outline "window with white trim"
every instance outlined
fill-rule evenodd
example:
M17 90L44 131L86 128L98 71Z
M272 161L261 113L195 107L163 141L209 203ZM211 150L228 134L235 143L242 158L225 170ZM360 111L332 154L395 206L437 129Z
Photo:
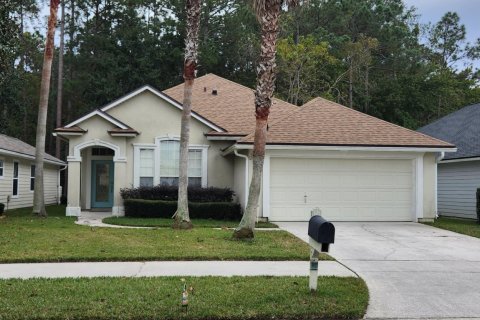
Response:
M200 149L191 149L193 150L189 150L188 159L188 169L189 185L191 186L200 187L202 184L202 159L203 151Z
M18 197L18 190L19 184L18 186L19 168L19 163L17 162L13 162L13 170L12 189L12 196L16 197L17 195Z
M160 185L178 185L180 148L180 142L177 140L160 140ZM188 168L189 186L202 186L203 170L203 150L190 147L188 157Z
M4 162L1 158L0 160L0 177L1 179L4 175Z
M180 144L178 140L164 140L160 142L160 185L178 185L179 167L179 150Z
M141 186L164 185L178 185L180 148L180 141L176 138L156 138L156 144L138 144L134 145L134 183L135 187ZM207 155L208 145L191 145L189 148L188 173L190 186L207 186Z
M150 187L154 185L154 149L140 149L139 154L139 186L143 186Z
M30 183L30 191L34 191L35 183L35 165L31 165Z

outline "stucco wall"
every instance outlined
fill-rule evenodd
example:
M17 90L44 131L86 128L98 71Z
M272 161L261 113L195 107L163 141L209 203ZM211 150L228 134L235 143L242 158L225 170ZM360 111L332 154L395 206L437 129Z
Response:
M3 177L0 177L0 203L4 203L6 207L5 209L12 209L24 207L29 207L33 205L33 191L30 190L31 165L34 165L34 160L12 157L10 156L0 155L0 160L4 161ZM51 164L45 163L44 166L44 178L45 200L45 204L56 204L58 200L58 171L59 167ZM15 161L19 162L18 191L18 197L12 197L13 187L13 162ZM10 202L7 203L7 197L10 196Z
M122 176L115 172L115 181L124 180L116 184L115 191L117 195L120 188L125 187L132 187L134 183L134 144L155 144L155 138L180 137L181 111L150 92L144 92L107 111L112 116L140 132L138 136L131 138L110 136L107 131L116 127L98 115L77 124L83 129L88 131L83 136L69 136L69 145L70 155L73 156L75 146L97 139L120 147L119 155L127 160L123 165ZM192 117L190 132L190 144L208 146L207 177L207 185L219 187L233 187L234 177L234 156L223 157L221 154L224 149L230 146L233 142L225 141L209 141L204 134L213 130ZM84 162L81 166L82 179L86 181L85 175L90 173L85 161L91 161L82 151L81 155ZM80 202L82 208L88 208L88 198L84 195ZM88 183L82 183L82 196L90 191ZM75 176L69 175L70 179L79 179ZM116 169L121 165L116 164ZM75 191L79 188L74 186Z
M437 184L435 175L436 169L436 153L426 153L423 158L424 162L423 167L424 176L424 180L423 207L423 219L431 219L435 218L436 214L436 182Z

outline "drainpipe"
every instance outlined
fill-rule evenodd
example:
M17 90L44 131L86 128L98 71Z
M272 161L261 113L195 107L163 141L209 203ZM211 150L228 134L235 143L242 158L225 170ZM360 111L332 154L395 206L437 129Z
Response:
M435 159L436 164L435 167L434 173L435 177L435 219L438 219L439 216L438 211L438 165L440 161L442 161L445 155L445 152L442 152L438 153Z
M237 156L245 159L245 206L247 205L248 199L249 183L248 185L249 179L249 167L248 160L249 160L248 156L238 153L238 149L234 149L234 154Z

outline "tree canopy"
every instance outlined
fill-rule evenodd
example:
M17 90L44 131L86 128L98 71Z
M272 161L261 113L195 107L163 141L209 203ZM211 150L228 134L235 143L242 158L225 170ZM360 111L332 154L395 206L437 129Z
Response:
M466 105L480 101L479 74L472 62L480 57L480 41L468 44L464 38L467 31L456 13L449 12L432 26L419 25L416 11L398 0L311 0L301 7L282 14L277 56L278 68L276 96L299 105L318 95L403 126L415 129ZM63 124L68 122L144 84L150 84L162 90L182 82L183 55L185 31L185 8L183 0L66 0L65 30ZM27 26L42 19L39 0L6 0L0 11L0 87L0 132L21 138L30 144L34 142L44 39L42 34ZM255 85L260 30L249 2L242 0L204 0L202 6L198 75L213 73L251 87ZM55 104L58 59L54 59L50 104ZM49 108L47 127L50 133L55 123L55 108ZM47 134L47 152L54 153L56 141Z

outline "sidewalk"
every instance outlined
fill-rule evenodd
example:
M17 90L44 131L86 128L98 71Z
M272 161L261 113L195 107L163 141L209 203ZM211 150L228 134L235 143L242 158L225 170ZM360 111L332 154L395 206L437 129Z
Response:
M309 261L303 261L152 261L150 262L89 262L67 263L31 263L9 264L0 264L0 279L6 279L19 278L23 279L36 278L66 278L93 277L146 277L169 276L309 276ZM319 261L319 276L357 277L356 275L336 261Z

